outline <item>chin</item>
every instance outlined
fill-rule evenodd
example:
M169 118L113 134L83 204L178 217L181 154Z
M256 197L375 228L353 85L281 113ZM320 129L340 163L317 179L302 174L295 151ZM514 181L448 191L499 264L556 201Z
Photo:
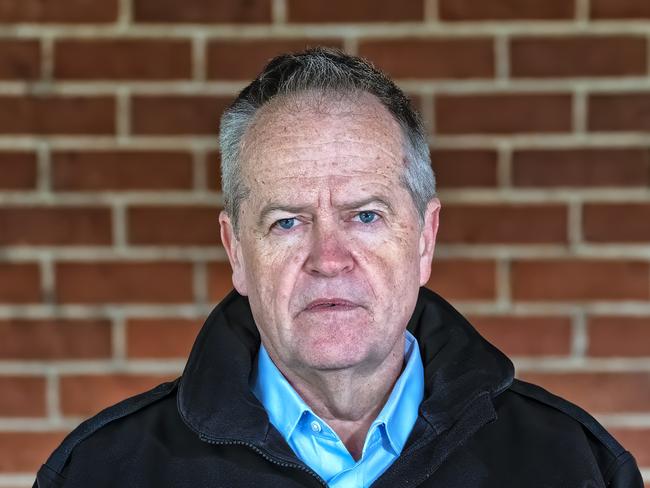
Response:
M315 357L305 358L306 365L309 369L323 371L338 371L353 368L364 363L364 357L345 357L340 355L332 354L330 355L320 355Z

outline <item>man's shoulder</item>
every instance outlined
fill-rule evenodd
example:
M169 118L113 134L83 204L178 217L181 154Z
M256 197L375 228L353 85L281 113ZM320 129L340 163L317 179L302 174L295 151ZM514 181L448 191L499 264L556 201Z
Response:
M518 426L524 431L536 433L536 441L541 445L546 444L549 448L566 446L567 456L573 447L577 447L583 443L588 445L601 472L605 481L624 475L628 468L630 473L638 472L634 458L597 420L583 409L567 400L555 395L541 387L521 380L515 379L509 389L505 391L501 398L497 403L497 412L501 411L501 417L514 417Z
M177 389L179 379L160 384L152 389L123 400L105 409L78 425L73 431L69 433L40 469L37 476L38 486L56 486L63 481L62 474L68 470L71 459L79 457L84 458L95 456L105 457L107 453L105 449L109 449L113 446L120 446L125 449L134 444L147 424L153 421L161 422L161 417L170 415L164 410L175 410L175 393ZM174 404L165 406L169 402Z
M606 450L610 452L612 456L617 456L623 453L625 450L616 440L596 419L583 409L569 401L552 393L540 386L520 380L515 379L512 384L509 390L513 393L523 398L534 402L539 405L540 411L544 411L549 417L554 416L559 414L567 417L578 423L593 439L603 445Z

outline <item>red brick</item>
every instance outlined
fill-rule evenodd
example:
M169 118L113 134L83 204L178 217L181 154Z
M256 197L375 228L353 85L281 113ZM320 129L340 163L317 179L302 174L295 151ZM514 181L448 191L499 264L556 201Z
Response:
M193 343L202 325L203 320L175 319L134 319L127 322L127 349L129 358L186 358L189 354Z
M110 209L97 207L5 207L0 210L0 244L9 245L99 245L112 243Z
M110 322L103 320L28 320L14 319L12 320L0 320L0 336L7 338L0 343L0 359L73 359L103 358L111 356L111 335Z
M174 0L134 0L134 18L135 22L192 23L262 23L271 21L271 0L248 0L244 2L237 0L185 0L181 2Z
M591 317L588 322L589 338L588 355L597 357L618 356L636 357L650 356L650 317L604 316L600 317Z
M2 393L0 397L0 417L41 417L46 414L45 399L45 379L42 377L30 376L0 376L0 385Z
M35 473L68 433L64 432L0 432L0 472L5 473Z
M221 113L231 102L231 98L207 96L168 96L135 96L132 101L132 129L135 134L206 134L217 135Z
M647 439L650 439L650 428L611 428L613 429L608 429L610 432L624 448L632 453L639 467L646 467L650 466L650 444Z
M0 43L0 79L18 80L23 79L28 80L40 77L40 48L39 41L35 40L2 40Z
M432 163L438 187L442 189L465 187L497 187L497 152L492 150L476 150L434 149L431 154Z
M580 406L593 414L618 412L622 411L631 412L641 412L650 410L650 373L585 373L581 372L569 373L530 373L521 374L522 379L537 384L562 397Z
M501 243L522 244L545 243L565 243L567 239L567 208L563 205L508 205L500 204L464 205L452 204L443 206L441 212L441 223L439 233L439 242L459 244L496 244Z
M435 116L437 132L441 134L485 133L487 134L567 132L571 130L571 96L563 94L483 94L479 95L441 95L435 101Z
M393 77L400 78L416 78L433 79L456 78L460 79L471 78L490 78L494 76L494 43L492 39L486 38L455 38L453 39L406 39L367 41L360 44L359 49L360 55L371 60Z
M0 189L19 190L33 189L36 185L37 169L36 157L34 153L29 152L7 151L0 151L0 174L3 176L0 179Z
M188 245L205 245L214 246L220 244L218 217L220 209L214 206L196 206L184 205L182 206L145 206L133 207L128 210L128 225L129 241L133 244Z
M239 80L252 80L271 59L279 54L304 50L309 47L324 46L342 48L342 41L334 39L265 39L256 40L214 40L208 44L207 59L207 67L208 77L212 79Z
M208 282L209 298L214 304L220 301L234 288L232 282L232 270L230 264L227 262L210 263L208 275Z
M518 300L537 301L541 300L556 301L608 300L650 300L650 266L647 262L631 261L577 260L541 260L539 261L521 261L512 263L512 281L513 299Z
M606 19L610 18L627 19L637 19L650 18L650 4L645 0L591 0L590 11L592 19Z
M8 96L0 96L0 133L13 134L110 134L115 132L115 110L114 99L110 97L56 96L28 96L24 97Z
M511 73L513 77L543 78L548 77L581 77L646 75L646 40L642 37L582 36L584 37L529 37L512 39L510 48L511 58Z
M494 262L488 260L434 259L430 279L425 286L449 300L493 300L496 295L496 266Z
M596 131L650 131L650 92L645 93L603 94L594 94L589 97L589 116L588 120L589 130Z
M221 165L220 153L217 151L207 153L206 169L207 177L207 185L208 189L216 191L222 191L221 178L221 174L220 163Z
M650 203L609 203L607 204L585 204L583 212L583 232L585 241L600 242L610 242L639 243L650 242Z
M524 187L559 187L566 186L585 187L594 186L598 187L609 186L650 186L650 151L646 148L576 148L574 149L552 149L515 151L513 158L513 185Z
M177 151L141 151L120 150L116 151L65 151L52 153L52 185L55 190L74 191L86 191L109 190L114 191L191 189L193 181L192 157L190 153Z
M471 0L439 0L439 14L441 19L455 21L504 20L517 20L522 19L549 20L572 19L575 14L574 0L494 0L479 2Z
M112 22L117 19L118 5L118 0L104 0L100 2L92 0L3 0L0 4L0 22L13 23L13 22L76 23L95 22L99 23Z
M191 77L192 68L191 47L189 40L97 39L95 40L60 40L55 45L54 77L62 79L133 79L137 80L186 79Z
M61 410L64 415L88 416L122 400L148 390L163 382L171 380L179 375L141 375L115 374L113 375L78 375L62 376L60 380Z
M479 316L470 318L470 322L474 325L481 335L509 356L564 356L570 354L571 334L571 320L567 317L552 317L532 316L528 317L516 316Z
M11 303L20 303L37 302L41 301L40 272L38 266L32 263L18 264L4 264L0 263L0 302Z
M62 303L150 303L189 302L193 301L192 284L192 267L190 263L172 262L108 262L74 263L57 263L56 270L57 282L56 286L58 301Z
M390 0L358 0L351 2L344 0L312 0L308 2L300 0L288 0L288 18L290 22L324 23L329 22L385 22L418 21L423 20L424 8L422 1L397 2Z

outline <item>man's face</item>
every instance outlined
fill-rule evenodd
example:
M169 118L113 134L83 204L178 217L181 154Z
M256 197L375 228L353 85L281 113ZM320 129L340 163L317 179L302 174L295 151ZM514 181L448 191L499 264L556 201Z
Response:
M228 215L220 215L223 241L233 268L233 282L238 292L249 297L252 312L265 346L278 366L297 372L354 368L360 372L373 372L391 354L403 354L403 333L415 305L419 287L428 281L438 219L439 201L430 202L423 227L410 195L400 182L404 161L402 137L398 124L376 98L366 94L354 100L322 100L315 102L305 97L301 102L283 106L280 102L265 107L245 136L242 170L250 191L241 208L238 238L234 236Z

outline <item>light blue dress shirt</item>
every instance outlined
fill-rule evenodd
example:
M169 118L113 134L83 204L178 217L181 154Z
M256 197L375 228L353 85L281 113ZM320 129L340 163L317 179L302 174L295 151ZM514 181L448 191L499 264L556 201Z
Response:
M299 458L325 480L330 487L341 488L367 487L381 475L399 456L416 421L419 406L423 398L424 387L423 368L417 341L413 335L405 330L405 358L406 364L385 405L371 425L366 437L361 458L356 462L336 433L319 417L312 410L297 393L271 360L265 348L261 346L251 380L251 386L254 394L266 409L271 423L276 427Z

